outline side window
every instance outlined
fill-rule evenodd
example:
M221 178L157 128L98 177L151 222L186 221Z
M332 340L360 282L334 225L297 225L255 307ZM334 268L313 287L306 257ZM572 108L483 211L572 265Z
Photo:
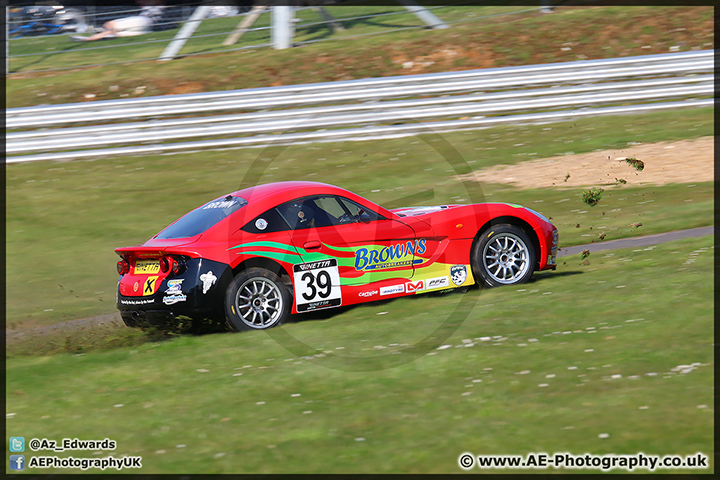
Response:
M341 203L347 211L351 218L351 222L358 221L366 222L373 221L386 219L377 213L362 206L350 200L343 197L338 197Z
M302 198L288 202L277 207L277 209L286 222L292 230L310 228L315 226L315 208L311 200L307 198L302 200Z
M360 221L366 222L385 218L376 213L368 210L354 202L343 197L331 196L303 197L281 205L276 208L292 230L319 227L335 226Z
M243 230L249 233L259 234L262 233L269 233L287 230L289 229L288 224L278 212L276 208L272 208L252 220L242 227Z
M316 196L297 199L279 206L278 209L280 213L292 229L300 229L338 225L340 223L339 218L344 212L342 207L335 196Z
M345 213L341 205L338 201L338 197L334 196L327 196L325 197L318 197L314 199L315 204L319 209L323 211L330 216L330 224L337 225L340 217Z

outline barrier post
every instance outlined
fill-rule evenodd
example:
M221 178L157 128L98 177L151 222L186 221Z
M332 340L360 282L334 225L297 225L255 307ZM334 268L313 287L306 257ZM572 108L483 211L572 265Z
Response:
M210 11L210 6L204 5L200 5L195 10L190 18L188 19L169 44L158 59L158 61L168 61L174 59L187 41L199 26L203 19L207 16Z

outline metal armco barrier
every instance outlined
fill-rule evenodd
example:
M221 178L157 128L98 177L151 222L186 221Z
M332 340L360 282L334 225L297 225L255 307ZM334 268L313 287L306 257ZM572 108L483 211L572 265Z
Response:
M651 110L713 105L714 50L669 54L381 78L217 92L10 109L6 111L6 163L100 157L110 155L154 153L202 149L396 137L434 131L464 130L508 123L540 123L584 116L631 113Z

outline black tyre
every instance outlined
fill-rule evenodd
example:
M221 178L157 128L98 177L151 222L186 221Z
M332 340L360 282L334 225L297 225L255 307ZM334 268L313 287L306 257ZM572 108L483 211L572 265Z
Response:
M506 285L514 285L527 282L531 277L534 271L536 259L536 252L528 235L520 228L510 224L493 225L482 233L476 242L472 254L472 261L473 271L479 283L491 287Z
M225 308L228 326L234 331L257 330L270 328L284 323L289 316L292 307L292 297L288 289L276 274L263 268L250 268L237 275L231 282L226 292L225 301Z

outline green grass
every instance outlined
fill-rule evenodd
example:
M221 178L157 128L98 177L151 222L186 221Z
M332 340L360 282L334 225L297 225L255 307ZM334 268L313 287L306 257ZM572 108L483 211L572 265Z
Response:
M486 199L492 201L510 198L515 202L541 212L548 217L559 230L561 247L606 241L642 235L647 235L710 225L714 224L714 182L702 182L694 184L673 184L660 187L652 186L635 187L619 186L606 188L598 205L590 207L582 202L583 188L514 190L499 185L496 192L490 185L484 188ZM631 226L638 223L643 226Z
M590 255L590 265L582 265L578 256L554 272L542 273L522 288L476 289L464 294L429 295L361 306L289 324L269 331L189 337L102 352L7 359L7 435L34 438L114 439L119 446L111 453L74 452L75 457L142 455L143 473L458 473L457 456L468 451L477 455L569 452L575 454L706 454L713 472L713 238L682 240L653 247Z
M94 95L97 100L130 97L259 87L444 71L460 68L469 69L665 53L677 46L681 51L714 48L713 8L709 7L559 7L550 15L533 12L477 19L463 23L452 23L449 29L434 30L418 29L395 31L399 28L420 25L420 21L410 13L345 22L346 32L332 33L326 28L299 25L295 42L332 39L285 50L256 49L229 51L220 44L240 18L206 19L180 53L186 57L170 62L155 62L177 30L87 44L71 42L65 35L14 39L10 41L10 73L6 87L8 107L30 106L39 103L65 103L86 101L86 95ZM441 19L450 22L526 8L514 6L449 7L433 10ZM400 7L377 6L361 8L328 7L329 12L342 20L350 16L404 10ZM268 43L268 30L246 34L233 49ZM135 63L32 73L36 70L143 60ZM316 21L318 13L303 10L300 15L306 25ZM265 14L255 26L266 26L269 20ZM652 26L653 34L647 33L646 26ZM386 31L381 35L364 35Z
M36 162L9 165L6 171L7 325L11 328L38 326L115 312L115 248L141 243L186 212L219 195L251 184L296 179L321 181L342 186L386 207L498 201L523 204L551 217L560 231L561 247L591 242L599 232L606 232L606 240L713 224L713 186L711 182L686 185L608 187L599 205L590 208L581 201L582 188L518 190L506 186L463 183L455 175L488 166L556 155L572 150L576 153L624 146L629 142L648 142L713 135L711 108L640 116L604 117L550 125L503 127L481 130L387 140L303 145L262 149L247 149L133 157L118 157L92 161ZM644 226L637 228L628 226L639 221Z

